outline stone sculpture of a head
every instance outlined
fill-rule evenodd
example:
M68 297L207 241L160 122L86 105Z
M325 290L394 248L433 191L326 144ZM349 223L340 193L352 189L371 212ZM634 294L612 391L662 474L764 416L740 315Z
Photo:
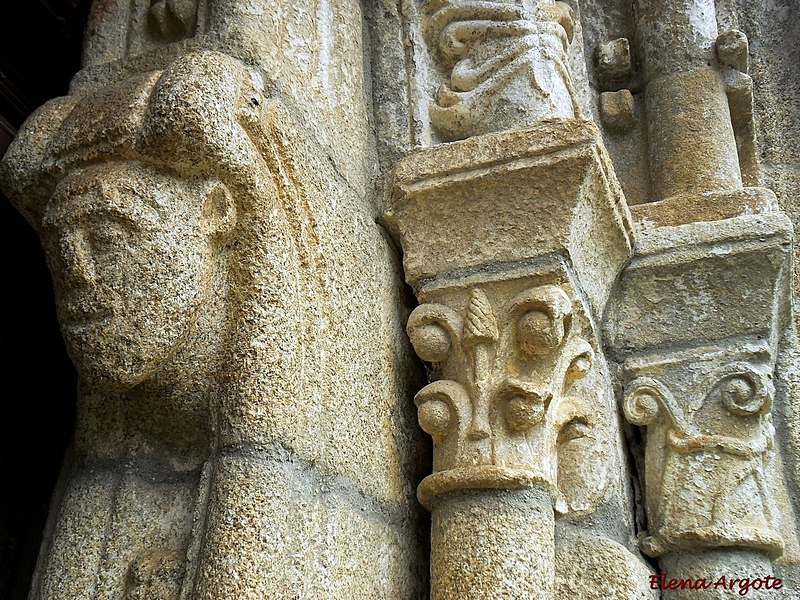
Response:
M3 163L5 189L41 237L53 276L59 317L68 351L86 384L123 392L146 380L190 338L203 306L210 301L221 276L218 263L237 226L237 203L252 206L252 183L266 170L243 125L249 108L257 121L264 103L264 82L237 61L214 52L185 55L165 71L138 76L99 93L53 100L27 123Z

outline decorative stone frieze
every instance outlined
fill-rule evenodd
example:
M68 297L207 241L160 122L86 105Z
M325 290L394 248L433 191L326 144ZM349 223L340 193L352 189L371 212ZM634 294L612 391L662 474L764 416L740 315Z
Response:
M566 56L568 44L572 41L574 14L568 3L543 0L532 2L513 1L431 0L424 4L424 32L429 47L446 79L439 88L429 110L431 122L444 139L453 140L495 131L517 128L548 117L576 117L580 115Z
M565 593L578 593L579 564L562 559L586 543L620 558L620 569L597 583L589 598L606 586L638 598L649 597L646 568L625 545L627 493L617 485L625 468L609 373L597 335L596 319L602 315L611 285L630 253L629 216L594 124L578 120L552 120L525 129L481 136L423 151L402 161L393 172L391 206L387 219L402 243L406 275L421 303L410 316L406 330L419 357L433 364L433 381L415 396L420 425L434 440L434 472L419 485L418 497L432 512L432 598L556 598ZM573 536L572 522L582 522L586 527Z

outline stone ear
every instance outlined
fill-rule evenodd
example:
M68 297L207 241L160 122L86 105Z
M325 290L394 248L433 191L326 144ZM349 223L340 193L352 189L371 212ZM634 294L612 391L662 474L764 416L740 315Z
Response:
M235 201L226 185L218 181L213 181L206 188L202 216L203 228L209 235L223 237L229 235L236 225L237 218Z

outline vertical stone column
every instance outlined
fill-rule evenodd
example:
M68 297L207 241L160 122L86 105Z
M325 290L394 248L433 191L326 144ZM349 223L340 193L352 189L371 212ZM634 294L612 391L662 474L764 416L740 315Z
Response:
M462 139L469 136L519 127L550 117L578 117L579 112L566 57L574 26L572 9L565 3L548 0L497 2L486 2L471 0L432 0L424 3L425 20L423 30L428 46L443 80L429 109L432 124L444 140Z
M51 101L30 118L0 165L2 187L42 238L53 275L62 332L81 379L73 462L65 466L31 593L32 600L89 599L236 600L274 598L409 598L422 596L427 586L419 524L422 513L409 483L425 463L407 387L416 366L403 327L402 274L376 221L370 180L376 161L365 75L359 0L332 2L268 0L95 0L87 33L83 70L73 79L69 96Z
M653 201L658 201L680 195L733 192L742 188L744 166L745 181L753 186L756 161L752 154L752 83L746 74L747 56L747 38L739 31L718 32L714 0L641 0L636 3L638 38L644 72Z
M434 439L434 471L418 487L419 500L432 511L431 596L437 600L456 598L517 598L554 599L578 593L599 594L612 590L626 597L647 597L647 570L624 545L625 537L617 535L627 507L617 484L624 468L610 379L594 323L602 313L614 279L630 253L628 213L594 124L579 120L551 120L525 129L489 134L424 150L401 161L392 173L388 221L403 246L406 277L421 302L408 320L407 330L418 356L432 364L434 381L416 395L420 426ZM574 540L558 541L558 519L566 522L596 517L596 522L585 527L587 563L614 562L615 569L591 579L570 554ZM616 511L615 517L601 516L600 506Z

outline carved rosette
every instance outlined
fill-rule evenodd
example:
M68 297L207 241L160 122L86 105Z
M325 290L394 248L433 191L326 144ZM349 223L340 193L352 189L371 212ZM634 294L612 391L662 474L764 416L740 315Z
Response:
M593 447L604 444L603 432L595 432L597 397L577 385L594 366L595 351L574 320L574 302L560 285L542 285L526 289L507 301L492 301L480 285L469 288L466 304L455 309L441 303L423 303L410 315L407 331L418 356L434 364L442 378L423 388L415 397L420 425L434 439L434 473L421 484L418 496L428 506L433 495L455 489L523 487L539 481L550 491L555 509L566 514L570 505L585 506L597 501L605 491L602 484L587 495L559 487L559 448L579 439Z
M562 2L551 3L536 2L532 8L526 3L489 0L432 0L426 4L427 19L425 25L426 38L439 67L448 80L439 87L429 109L432 124L444 139L452 140L493 131L520 127L548 117L577 117L579 112L565 53L572 38L574 19L571 7Z

